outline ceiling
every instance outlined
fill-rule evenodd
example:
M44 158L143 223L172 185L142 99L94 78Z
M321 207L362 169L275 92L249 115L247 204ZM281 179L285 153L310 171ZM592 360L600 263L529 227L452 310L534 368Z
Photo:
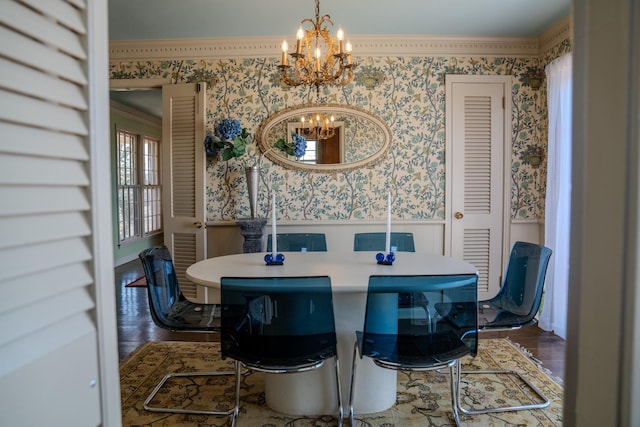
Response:
M355 0L321 0L320 15L329 14L335 24L333 30L342 27L348 40L349 34L360 35L384 34L525 37L538 36L554 23L569 14L572 0L401 0L387 1ZM311 0L109 0L109 40L137 40L234 37L280 36L292 39L301 20L315 17L315 2ZM112 98L125 105L142 110L161 118L160 91L112 93Z
M329 14L336 27L342 27L346 35L353 34L362 35L383 34L498 36L536 36L570 12L571 0L395 0L391 1L351 0L321 0L320 5L320 15ZM109 0L109 31L111 40L119 40L267 36L293 36L303 18L313 18L316 4L311 0Z
M158 118L162 118L162 93L161 89L151 89L149 90L114 91L110 91L110 99L129 108L145 113L153 117Z

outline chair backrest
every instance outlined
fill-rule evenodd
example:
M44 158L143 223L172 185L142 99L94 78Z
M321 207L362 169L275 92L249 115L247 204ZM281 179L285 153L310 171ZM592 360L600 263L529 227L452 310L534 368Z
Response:
M408 365L451 360L467 354L475 355L477 351L477 274L466 275L418 276L371 276L369 280L364 327L360 354L402 365Z
M310 252L327 251L326 237L324 233L285 233L283 234L277 233L277 245L278 251L301 252L309 251ZM272 234L269 234L267 238L267 252L272 252Z
M261 278L221 277L221 329L222 357L229 357L250 364L261 363L267 365L276 363L285 366L294 366L306 363L310 360L323 359L336 355L337 350L333 304L330 279L326 276L319 277L277 277Z
M173 327L170 317L171 309L175 304L185 300L185 298L181 292L170 253L166 246L162 245L147 249L139 253L139 258L142 263L146 278L150 312L153 320L157 325L165 328L169 328Z
M369 233L356 233L354 236L354 251L384 251L386 244L386 232L371 232ZM401 232L391 232L390 244L392 252L415 252L413 233Z
M518 241L514 245L510 254L509 260L503 283L497 295L489 301L494 302L510 314L510 323L514 323L514 315L517 317L515 323L524 324L532 320L539 310L542 297L546 273L552 250L544 246L531 243ZM501 323L498 317L493 323Z

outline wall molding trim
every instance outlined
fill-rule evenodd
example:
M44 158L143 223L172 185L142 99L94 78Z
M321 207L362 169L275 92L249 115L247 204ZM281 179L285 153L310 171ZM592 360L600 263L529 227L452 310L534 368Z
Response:
M523 56L537 57L541 51L538 37L472 37L442 36L372 35L370 36L355 36L351 38L354 48L354 55L358 57L367 56ZM133 61L158 60L254 58L262 57L279 58L283 37L264 37L219 38L203 39L167 39L155 40L111 41L109 45L109 61Z
M282 220L278 219L277 225L290 226L303 226L308 228L329 226L354 226L354 221L345 219L339 220ZM447 221L440 219L412 220L407 220L393 219L392 227L414 226L433 225L446 225ZM208 227L227 227L229 226L240 227L235 220L207 220L204 224ZM357 226L380 226L380 231L385 231L386 224L386 220L357 220ZM267 226L270 227L270 221Z
M511 224L544 224L544 219L537 218L525 219L517 219L513 218L510 220Z
M161 129L162 127L162 119L151 116L140 111L129 107L116 101L110 100L110 108L124 117L142 122L143 124Z
M566 16L551 26L541 34L539 38L540 50L540 55L542 55L546 52L559 44L566 39L573 41L571 14Z
M169 78L149 78L145 79L110 79L109 84L110 90L132 90L161 88L164 84L171 84L174 82Z

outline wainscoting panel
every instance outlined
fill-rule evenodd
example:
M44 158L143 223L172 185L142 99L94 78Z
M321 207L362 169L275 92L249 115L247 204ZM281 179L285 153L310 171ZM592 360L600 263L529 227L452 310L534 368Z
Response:
M332 251L353 251L353 237L355 233L368 232L386 232L386 223L381 221L373 222L358 222L314 221L309 223L301 222L277 222L277 233L294 233L298 232L319 233L325 233L327 238L327 250ZM392 232L413 232L416 251L432 254L444 254L444 223L435 221L431 222L409 222L392 223ZM228 222L215 222L207 224L207 245L209 258L224 255L242 252L243 239L238 225ZM263 239L263 247L266 251L266 240L271 231L271 225L269 221L265 227Z
M315 221L310 223L298 222L282 222L277 224L277 233L286 233L304 232L313 233L325 233L327 238L327 250L332 251L342 251L349 252L353 250L353 237L355 233L366 232L386 232L386 223L381 221L373 222L357 222ZM413 232L416 251L431 254L437 254L444 255L444 237L445 223L436 221L424 222L408 221L394 223L391 231L402 232ZM232 254L242 253L243 239L238 225L232 222L207 222L207 250L208 258ZM511 223L510 234L511 245L519 240L538 244L543 243L544 231L543 224L536 221L519 221ZM210 298L206 288L197 285L197 301L202 302L217 302ZM266 251L266 240L271 231L271 225L269 221L265 227L263 239L263 247ZM510 247L505 250L503 266L503 271L506 265L511 247Z
M510 249L516 241L523 241L538 244L544 244L544 223L536 220L528 220L526 221L512 221L510 231L510 240L511 246L506 252L506 257L508 257Z
M364 222L314 221L312 222L282 222L277 224L277 232L282 233L307 232L312 233L325 233L327 237L327 249L333 251L343 250L348 251L353 250L353 234L363 232L384 232L387 226L383 221ZM392 232L413 232L416 250L431 254L444 254L444 222L432 221L426 222L408 221L392 223ZM219 256L238 253L242 253L243 238L238 225L232 222L207 222L207 253L209 258ZM525 241L540 244L544 242L544 223L533 221L515 221L511 223L510 232L510 246L517 241ZM271 233L271 225L269 221L265 227L262 246L266 248L267 235ZM508 258L510 248L507 248L505 258Z

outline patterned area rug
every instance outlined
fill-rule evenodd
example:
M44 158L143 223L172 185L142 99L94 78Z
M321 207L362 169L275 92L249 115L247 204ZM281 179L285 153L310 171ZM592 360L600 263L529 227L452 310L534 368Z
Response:
M123 422L123 426L200 426L219 427L227 425L227 419L223 417L154 413L143 410L143 402L166 373L175 372L232 370L232 362L219 359L219 343L165 342L149 342L140 347L120 366ZM545 409L462 417L464 426L561 426L563 387L518 346L507 339L485 339L480 341L480 352L476 358L467 357L462 360L464 369L512 369L523 373L551 399L551 405ZM397 405L383 412L356 416L356 427L452 426L449 385L447 375L431 372L398 373ZM176 378L168 382L153 404L204 409L227 409L231 404L233 393L233 377L203 378L192 379ZM301 416L290 416L272 411L265 404L262 373L251 373L243 379L239 425L245 427L327 427L337 425L337 420L330 416L305 417ZM479 408L487 406L531 402L516 383L506 376L470 375L463 378L461 395L465 406ZM345 426L349 425L345 418Z

